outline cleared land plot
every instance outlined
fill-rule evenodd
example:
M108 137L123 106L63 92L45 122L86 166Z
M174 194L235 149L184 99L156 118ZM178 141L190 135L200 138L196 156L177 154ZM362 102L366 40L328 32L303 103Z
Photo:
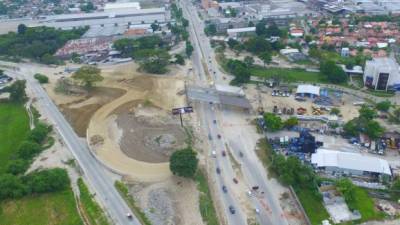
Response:
M4 172L8 160L16 150L16 149L20 142L24 140L29 130L29 118L25 109L23 105L10 103L0 103L0 166L0 174Z
M300 82L323 83L327 83L326 79L325 78L322 74L315 72L310 72L303 69L297 69L277 68L268 67L270 68L264 68L259 66L255 66L250 69L250 71L251 75L269 79L269 78L273 78L275 77L280 78L284 81L289 82Z
M71 189L69 189L64 191L21 198L22 199L4 201L0 203L1 207L0 212L0 224L3 225L56 225L79 225L83 224L77 210L76 203Z

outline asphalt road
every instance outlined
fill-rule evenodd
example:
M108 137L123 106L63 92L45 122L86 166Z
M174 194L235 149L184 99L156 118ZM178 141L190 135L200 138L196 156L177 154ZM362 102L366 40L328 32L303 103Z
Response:
M218 120L216 114L217 109L206 104L202 104L203 126L206 126L206 132L213 138L210 142L212 149L210 149L210 156L213 149L218 153L215 162L215 166L221 168L221 175L217 175L217 187L222 200L222 204L225 206L225 214L228 220L228 224L246 224L246 217L242 211L239 201L235 197L230 195L229 188L235 188L235 184L233 184L232 179L235 175L229 157L221 157L221 152L225 147L224 135L221 132L222 129L218 127ZM254 208L261 210L257 215L257 219L260 224L283 225L288 225L287 221L283 216L282 210L278 201L279 196L274 196L265 181L267 178L264 168L256 157L244 157L241 161L241 168L244 175L244 180L238 182L246 182L249 189L253 186L259 186L264 195L249 198ZM215 56L208 39L204 33L204 24L197 14L197 9L186 1L181 1L185 17L189 19L190 23L190 36L195 49L193 60L194 68L198 71L201 84L207 84L224 83L223 74L219 69L218 63L214 60ZM244 143L239 135L231 147L232 153L236 159L241 158L237 154L243 146L239 144ZM226 210L226 205L233 205L237 211L237 215L229 215L229 211ZM228 194L223 193L221 189L223 183L228 187ZM208 70L210 77L206 77L204 70ZM222 140L216 139L217 134L221 134ZM254 149L250 149L253 155L255 156ZM201 61L206 65L204 69ZM217 120L217 124L212 123Z
M135 225L140 225L139 221L134 217L131 219L127 218L126 214L129 213L133 215L130 209L115 188L114 189L113 181L106 172L103 167L94 157L87 146L86 142L80 139L47 94L45 90L40 85L33 77L34 73L33 68L21 65L19 72L11 70L7 70L10 75L14 74L18 79L27 79L27 88L36 98L37 104L41 113L51 120L51 122L59 133L77 161L83 171L85 176L89 182L90 187L95 191L97 197L105 208L106 212L111 218L115 224L124 225L130 224Z

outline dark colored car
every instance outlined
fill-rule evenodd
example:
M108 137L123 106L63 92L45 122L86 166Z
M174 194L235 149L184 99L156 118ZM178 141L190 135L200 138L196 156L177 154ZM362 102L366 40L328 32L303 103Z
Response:
M217 138L220 139L221 139L221 135L219 134L217 134Z
M223 192L226 193L228 192L227 188L224 184L222 187Z
M231 214L235 214L235 208L233 206L229 206L229 210Z
M216 169L217 174L220 174L221 172L221 170L218 166Z
M226 157L224 156L226 156L226 152L223 150L222 152L222 156Z
M233 178L233 181L236 185L238 182L239 181L235 178Z

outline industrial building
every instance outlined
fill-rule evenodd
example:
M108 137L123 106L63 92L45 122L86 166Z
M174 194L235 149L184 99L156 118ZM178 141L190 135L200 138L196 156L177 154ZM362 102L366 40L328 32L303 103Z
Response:
M376 90L395 90L400 91L400 78L399 65L394 59L390 58L374 58L366 62L363 79L365 86L372 88Z
M44 16L40 17L39 23L33 26L46 26L64 29L69 29L86 26L93 27L120 26L127 26L133 24L150 24L154 22L162 23L166 23L170 21L170 13L164 8L159 8L137 9L133 8L123 9L121 8L117 10L109 10L102 12L87 13L71 14L67 14Z
M227 33L230 38L239 38L237 37L248 35L255 34L256 28L257 27L245 27L243 28L239 28L227 29Z
M342 176L342 175L354 177L367 178L379 178L382 176L387 176L391 177L392 173L391 169L387 161L379 158L367 156L362 155L357 153L345 152L338 151L321 148L319 148L316 153L312 154L311 158L311 162L313 166L321 172L323 172L329 175L338 176Z
M320 87L312 85L304 84L306 85L298 85L296 92L296 96L300 96L303 97L307 96L313 98L318 97L320 94Z

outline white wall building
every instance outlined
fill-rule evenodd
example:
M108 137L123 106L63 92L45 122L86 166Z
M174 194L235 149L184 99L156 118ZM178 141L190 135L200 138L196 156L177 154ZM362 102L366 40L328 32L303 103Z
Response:
M316 153L312 154L311 158L311 162L316 168L324 171L329 174L334 175L361 176L365 176L367 177L375 175L379 176L382 175L386 175L391 176L392 174L390 167L387 161L379 158L361 155L362 154L348 152L344 152L319 148Z
M385 90L392 89L400 91L400 75L399 66L395 60L391 58L374 58L366 62L363 79L365 85L372 88L376 90Z
M246 27L244 28L239 28L227 29L227 33L230 38L236 38L240 36L241 35L247 34L251 34L255 33L256 29L256 27Z

